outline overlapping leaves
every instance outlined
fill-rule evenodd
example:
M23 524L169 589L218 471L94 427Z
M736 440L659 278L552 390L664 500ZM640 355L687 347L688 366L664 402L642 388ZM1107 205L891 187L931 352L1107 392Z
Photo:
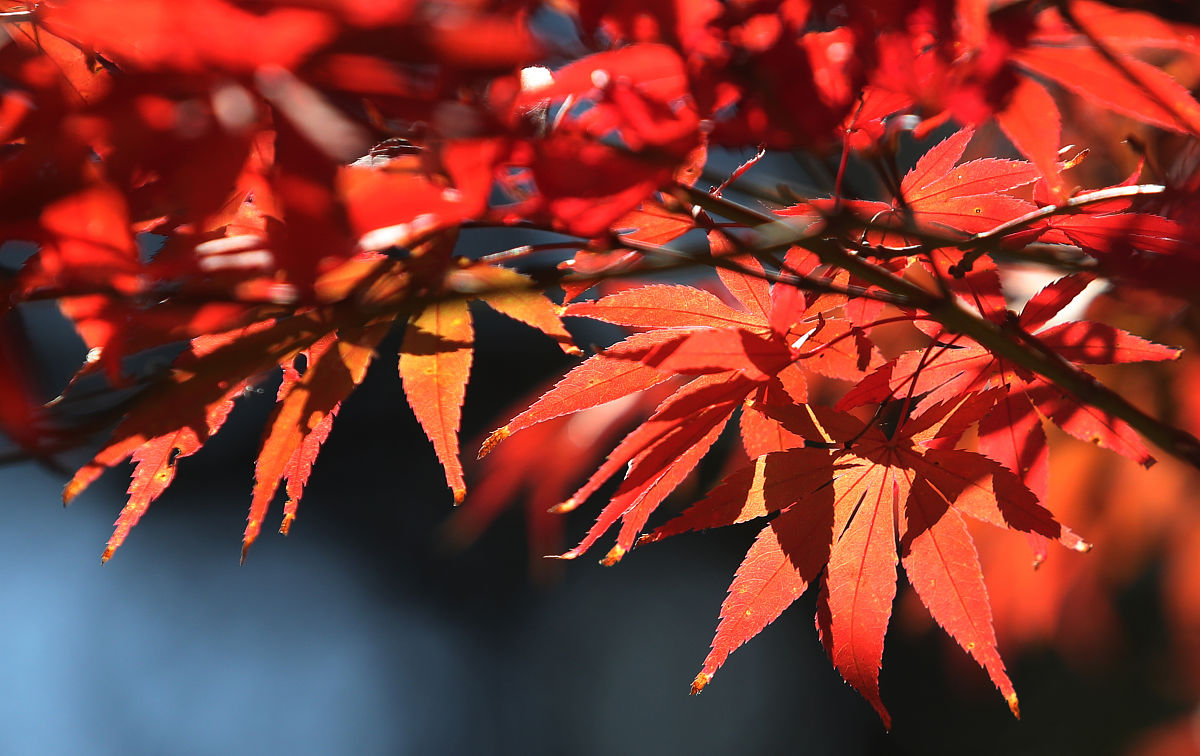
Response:
M539 440L578 412L605 419L589 447L539 485L539 497L570 488L580 460L597 459L627 415L609 402L636 396L655 407L555 511L579 508L612 477L622 480L581 542L562 556L576 558L616 528L609 564L640 543L687 531L768 518L736 575L698 690L732 652L818 583L818 629L836 668L887 718L877 681L899 564L936 621L981 664L1016 712L1016 697L997 652L987 599L966 518L1029 534L1041 556L1046 539L1084 546L1042 507L1049 461L1042 420L1148 465L1130 405L1074 397L1029 366L1050 364L1086 388L1094 383L1082 366L1174 359L1178 352L1097 321L1051 322L1094 275L1060 277L1012 314L1000 274L1002 259L1032 241L1077 252L1077 267L1193 300L1199 243L1182 196L1147 207L1133 177L1097 202L1076 195L1060 141L1069 97L1163 130L1200 137L1200 105L1168 72L1196 65L1195 29L1087 0L1057 3L775 2L293 2L50 0L0 3L8 44L0 45L0 191L3 238L33 241L38 249L6 277L0 315L7 330L18 304L53 298L75 325L89 355L65 394L99 374L114 388L141 383L98 453L67 484L71 500L108 468L132 459L132 482L104 560L176 477L176 465L219 431L243 391L272 374L283 373L258 454L242 557L283 488L285 533L334 420L393 328L401 330L397 365L406 399L435 450L455 502L467 492L458 438L475 343L471 299L542 332L576 353L560 315L603 321L634 332L581 363L484 443L484 453L517 432ZM773 215L734 206L696 188L710 147L760 146L842 154L832 198L810 197ZM570 236L576 255L529 276L495 258L475 262L454 255L458 230L465 226L526 226ZM686 257L688 232L707 232L706 263L716 268L724 292L663 283L578 300L597 281ZM735 417L744 464L678 518L642 536L656 511L695 471ZM21 361L6 329L0 363L0 427L31 450L42 444ZM883 169L888 200L846 196L843 169L853 150ZM905 176L892 164L900 127L920 138L952 119L965 127L928 149ZM977 127L992 121L1028 161L991 156L963 161ZM166 346L182 350L165 372L131 376L128 357ZM551 14L576 23L578 39L555 39L540 29ZM553 282L568 293L565 309L541 292ZM905 320L916 328L889 344L887 327ZM761 225L791 235L764 241Z
M1016 695L998 655L983 580L962 516L1086 550L1086 544L1052 518L1007 461L953 448L964 431L993 412L1001 390L983 391L987 385L944 389L918 403L912 393L928 394L923 382L945 383L926 355L919 369L903 376L908 395L892 402L892 428L806 403L808 379L823 375L862 381L875 360L870 342L860 328L826 315L839 300L831 295L805 297L786 285L768 286L755 260L734 256L742 271L718 270L738 309L697 288L650 285L571 305L566 312L643 330L583 363L485 443L485 452L506 437L538 423L625 396L675 376L689 380L613 450L591 478L560 509L575 508L620 470L625 478L582 541L562 556L577 558L619 523L617 541L603 561L612 565L633 546L684 532L771 517L736 576L713 647L693 690L701 690L728 654L762 629L814 583L821 583L817 626L835 667L889 720L878 690L878 672L895 589L897 558L933 617L985 667L1016 713ZM737 409L742 411L742 442L755 458L674 520L638 539L655 508L690 473ZM1029 305L1030 318L1053 315L1043 296ZM1127 345L1144 345L1152 357L1162 349L1127 335ZM731 250L720 232L712 232L714 250ZM893 376L894 361L870 375ZM886 395L891 383L873 381Z

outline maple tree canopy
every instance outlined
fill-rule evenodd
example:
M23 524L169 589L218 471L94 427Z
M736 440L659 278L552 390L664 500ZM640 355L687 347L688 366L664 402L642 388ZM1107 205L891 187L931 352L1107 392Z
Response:
M559 555L573 560L607 539L606 565L669 535L757 520L759 531L736 574L693 692L703 689L726 658L810 589L817 593L816 627L835 668L890 722L877 683L899 566L928 613L987 673L1016 715L1019 701L1000 657L972 523L1023 533L1034 563L1090 547L1049 510L1050 445L1045 423L1149 467L1151 446L1200 467L1200 442L1140 399L1108 388L1091 366L1179 360L1185 338L1144 338L1103 319L1084 320L1079 306L1101 289L1153 292L1164 323L1193 306L1200 274L1200 106L1187 89L1200 81L1200 29L1091 0L1053 2L605 0L49 0L0 3L0 193L3 239L36 245L5 269L0 331L0 428L29 455L44 456L100 438L99 450L65 485L69 502L110 467L133 462L129 497L102 556L109 560L187 458L220 430L246 388L281 375L276 404L263 432L243 540L243 560L282 489L285 534L339 410L377 357L396 359L405 397L440 460L453 502L468 502L459 535L481 528L515 489L528 486L535 548L558 551L550 520L587 505L611 478L621 479L582 540ZM581 361L526 401L485 442L477 498L470 499L459 434L476 340L472 300L540 332ZM89 350L77 374L48 406L38 396L16 318L24 303L55 300ZM735 437L723 479L691 506L649 523L724 435ZM626 338L584 357L563 319L590 319L625 329ZM83 385L124 391L127 398L84 425L64 421ZM807 178L792 185L753 180L758 161L781 150L804 156ZM455 249L462 229L493 229L493 253L465 257ZM164 370L139 374L130 358L172 344L178 353ZM1047 284L1018 303L1012 270L1049 270ZM1088 152L1125 149L1138 166L1117 176ZM734 171L717 171L718 157L758 151ZM557 235L506 248L522 229ZM391 331L402 331L398 356L379 354ZM685 270L692 285L662 282Z

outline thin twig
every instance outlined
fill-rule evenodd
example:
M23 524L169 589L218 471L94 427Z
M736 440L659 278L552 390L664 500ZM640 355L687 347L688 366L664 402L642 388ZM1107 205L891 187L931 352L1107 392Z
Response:
M1014 339L1007 328L966 310L955 298L944 298L847 252L831 240L814 238L787 222L739 205L723 198L694 195L683 188L685 194L712 212L745 222L756 227L762 235L762 246L772 248L785 244L802 244L817 254L823 263L846 269L852 274L909 301L910 305L922 309L950 331L968 336L996 356L1006 359L1039 375L1085 404L1098 408L1124 421L1158 447L1200 469L1200 440L1188 433L1152 417L1097 381L1093 376L1054 352L1036 348L1020 338Z
M968 239L951 246L969 250L950 272L958 278L966 273L978 257L987 251L982 245L1009 233L1024 229L1042 220L1058 215L1072 213L1082 208L1115 199L1162 194L1168 190L1166 186L1154 184L1111 187L1081 194L1055 205L1048 205L1005 222L987 231L974 235Z
M687 264L721 268L767 281L806 290L851 297L873 299L898 306L906 307L910 305L903 298L894 296L887 292L873 291L862 287L852 286L841 287L831 284L824 280L800 274L784 272L776 273L750 268L737 263L735 259L707 254L695 254L656 245L649 245L636 240L619 238L617 242L628 248L645 254L666 256ZM761 250L750 249L744 254L761 255Z
M35 12L36 6L33 9L20 11L8 11L0 12L0 23L30 23L34 21L36 16Z
M766 152L766 146L760 145L755 155L741 164L722 182L709 192L715 196L721 196L724 190L736 181L765 156Z
M489 264L496 264L502 262L506 262L540 252L567 249L577 249L583 246L580 242L572 241L564 241L520 246L482 256L477 261Z

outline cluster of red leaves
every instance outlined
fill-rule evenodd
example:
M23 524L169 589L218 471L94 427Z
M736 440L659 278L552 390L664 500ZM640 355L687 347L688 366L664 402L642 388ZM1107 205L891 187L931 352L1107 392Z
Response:
M486 454L511 435L474 511L484 521L511 488L528 483L530 449L574 431L576 449L562 444L553 475L539 470L530 506L570 512L620 472L623 479L570 559L618 529L605 563L668 535L764 518L765 524L736 576L696 690L702 689L725 658L818 583L817 628L835 666L888 720L877 682L900 564L930 615L983 666L1016 713L1016 695L997 653L990 606L966 518L1027 534L1040 561L1048 540L1088 548L1045 508L1049 451L1041 420L1149 465L1138 431L1193 462L1200 446L1102 387L1080 365L1169 360L1180 353L1101 322L1051 322L1098 275L1193 300L1187 277L1199 272L1200 238L1186 223L1192 179L1166 187L1128 181L1082 194L1067 179L1083 156L1062 149L1061 92L1159 129L1200 137L1200 104L1156 62L1200 62L1195 29L1087 0L1044 5L973 0L770 1L302 0L52 0L1 4L0 175L4 238L34 241L38 250L4 278L3 325L24 301L56 299L90 350L76 380L99 373L115 388L131 384L126 358L174 343L184 350L126 404L109 440L66 486L69 501L108 468L132 459L133 479L104 560L174 479L176 464L217 433L245 388L281 370L277 402L262 439L242 553L255 539L281 486L287 532L321 446L390 329L404 329L397 366L408 401L437 454L456 503L467 495L458 437L475 338L468 301L477 300L578 352L560 317L591 318L635 331L581 363L483 443ZM711 148L758 146L841 156L832 196L776 203L775 211L746 207L696 187ZM504 264L537 251L531 246L472 260L454 255L460 229L516 226L562 233L575 256L529 274ZM694 471L735 416L746 462L679 517L643 534L654 512ZM50 447L9 338L0 340L0 425L35 454ZM1013 314L999 274L1005 260L1025 256L1073 269ZM714 266L722 291L663 284L626 287L591 301L581 298L596 282L673 266ZM901 129L920 139L951 119L962 126L900 177L893 158ZM881 167L889 201L845 196L843 176L850 154ZM977 128L993 122L1025 159L963 159ZM542 292L555 284L568 295L563 308ZM645 419L599 459L635 415ZM586 462L597 469L568 497ZM547 30L570 20L577 36Z
M845 298L826 294L806 297L789 285L769 286L760 275L717 268L738 309L697 288L651 285L568 306L565 315L583 316L637 329L641 332L587 360L484 443L485 452L503 438L537 423L641 391L673 375L690 379L656 408L652 416L620 442L594 474L562 507L575 507L621 469L625 478L581 543L562 556L577 558L620 520L617 541L603 561L615 564L632 546L688 531L723 526L772 515L737 573L711 653L692 690L701 690L730 652L761 630L818 579L822 586L817 619L823 641L839 671L889 719L879 698L877 678L896 580L897 546L911 584L936 620L987 669L1016 712L1016 698L996 651L989 606L978 561L960 514L1084 550L1089 546L1056 522L1023 480L1046 470L1048 449L1034 408L1069 430L1146 462L1150 460L1131 430L972 343L934 331L931 345L865 371L881 361L862 325L835 316L846 309ZM638 538L650 515L703 457L738 408L741 443L753 462L729 475L709 496L647 535ZM1063 358L1090 363L1172 359L1179 353L1101 323L1071 322L1038 333ZM1035 331L1079 293L1080 277L1066 277L1035 296L1017 322ZM808 403L808 380L812 374L858 382L834 410ZM895 414L887 423L865 422L843 411L872 399ZM965 430L978 422L983 454L954 449ZM803 250L792 248L784 270L812 269ZM1007 423L1023 403L1029 419ZM928 153L935 157L954 139ZM714 230L713 249L723 246Z

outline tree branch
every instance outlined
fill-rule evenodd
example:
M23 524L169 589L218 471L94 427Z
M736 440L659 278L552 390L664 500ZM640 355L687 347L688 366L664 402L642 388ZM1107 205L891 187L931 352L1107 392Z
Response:
M923 310L949 330L970 337L993 354L1023 367L1045 378L1080 401L1104 411L1124 421L1156 446L1200 469L1200 439L1149 415L1058 354L1039 345L1031 338L1009 336L1014 326L1003 327L963 308L954 297L941 297L848 252L831 240L814 238L785 221L687 187L681 187L689 199L708 210L751 225L760 231L762 241L758 248L776 248L782 245L797 244L815 252L824 263L848 270L854 275L907 300L911 305Z

